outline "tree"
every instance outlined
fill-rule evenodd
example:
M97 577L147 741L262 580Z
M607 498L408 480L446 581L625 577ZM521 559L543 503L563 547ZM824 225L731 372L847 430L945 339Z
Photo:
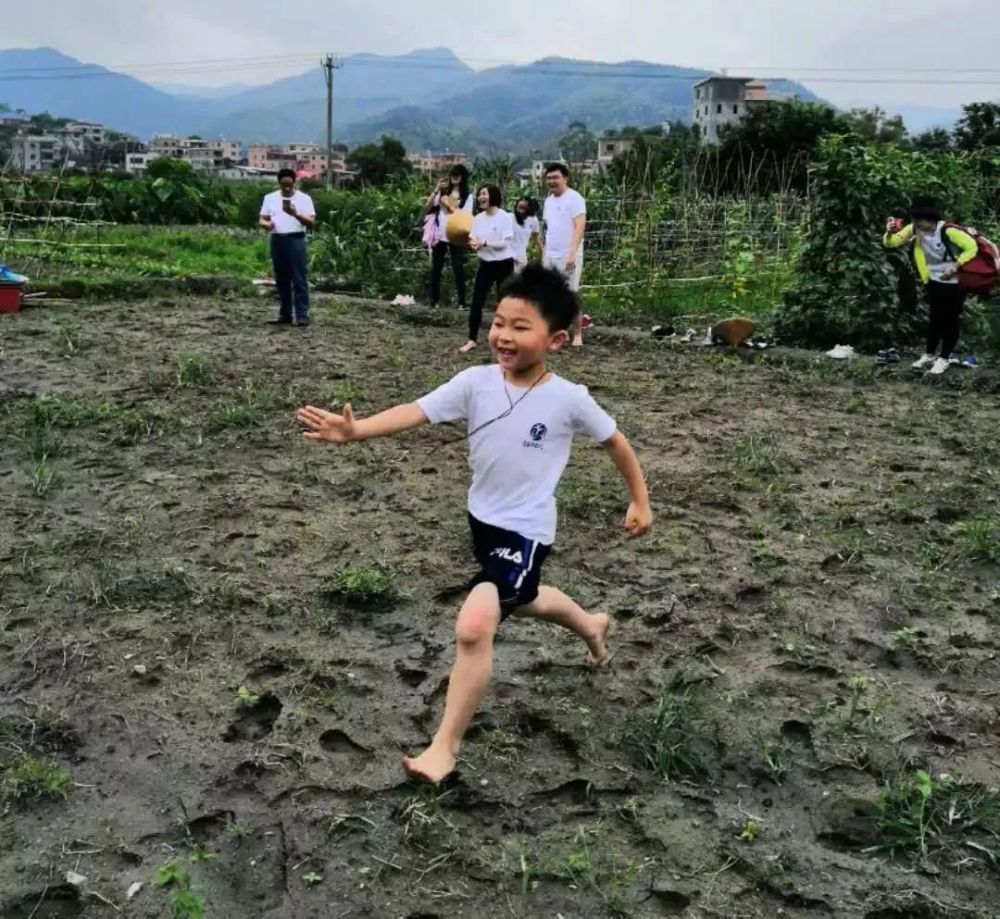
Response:
M927 152L944 152L952 149L953 143L952 134L945 128L937 127L926 130L913 138L911 144L914 149Z
M359 183L366 186L383 186L407 176L412 168L406 157L406 149L400 141L388 135L383 135L378 144L368 144L360 146L347 155L347 165L353 171L357 172Z
M669 133L664 134L662 126L636 132L635 142L629 151L616 157L606 171L613 184L637 191L650 191L664 178L682 168L699 150L698 135L694 129L681 123L671 124Z
M962 150L973 151L988 147L1000 147L1000 104L988 102L967 104L963 108L963 116L956 125L955 132L956 145Z
M186 160L169 157L160 157L150 161L147 166L147 174L152 180L162 179L168 182L186 182L195 178L193 166Z
M853 108L843 118L848 129L865 141L900 144L906 141L908 134L904 121L900 115L891 116L880 107L870 108Z
M592 133L584 122L574 121L568 126L567 131L560 135L556 142L558 151L567 163L579 163L596 158L598 142L596 136Z

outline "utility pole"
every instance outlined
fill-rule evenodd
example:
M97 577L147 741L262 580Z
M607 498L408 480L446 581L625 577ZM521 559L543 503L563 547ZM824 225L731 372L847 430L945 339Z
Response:
M327 88L327 108L326 112L327 132L327 188L332 190L333 184L332 152L333 148L333 71L342 67L341 63L335 60L332 55L328 54L321 63Z

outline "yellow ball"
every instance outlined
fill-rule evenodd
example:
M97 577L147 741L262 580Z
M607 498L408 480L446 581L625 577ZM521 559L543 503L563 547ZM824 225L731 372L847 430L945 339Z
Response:
M454 212L448 217L445 227L445 234L449 242L455 245L464 245L468 243L471 232L473 220L472 214L463 210Z

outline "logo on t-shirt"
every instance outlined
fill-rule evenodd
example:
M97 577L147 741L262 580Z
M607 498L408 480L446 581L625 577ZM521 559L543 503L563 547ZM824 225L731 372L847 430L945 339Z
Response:
M523 446L529 448L543 450L544 448L543 442L547 434L548 430L546 425L542 423L536 423L531 428L529 432L530 439L523 441Z

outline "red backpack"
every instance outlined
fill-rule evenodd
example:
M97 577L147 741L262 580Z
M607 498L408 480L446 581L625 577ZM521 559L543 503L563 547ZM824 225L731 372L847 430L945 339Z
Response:
M948 222L942 230L942 240L951 257L955 257L953 247L946 234L946 229L957 229L969 235L975 242L978 248L978 253L974 258L959 268L958 277L959 286L967 292L977 294L988 294L1000 280L1000 247L989 239L981 234L974 228Z

